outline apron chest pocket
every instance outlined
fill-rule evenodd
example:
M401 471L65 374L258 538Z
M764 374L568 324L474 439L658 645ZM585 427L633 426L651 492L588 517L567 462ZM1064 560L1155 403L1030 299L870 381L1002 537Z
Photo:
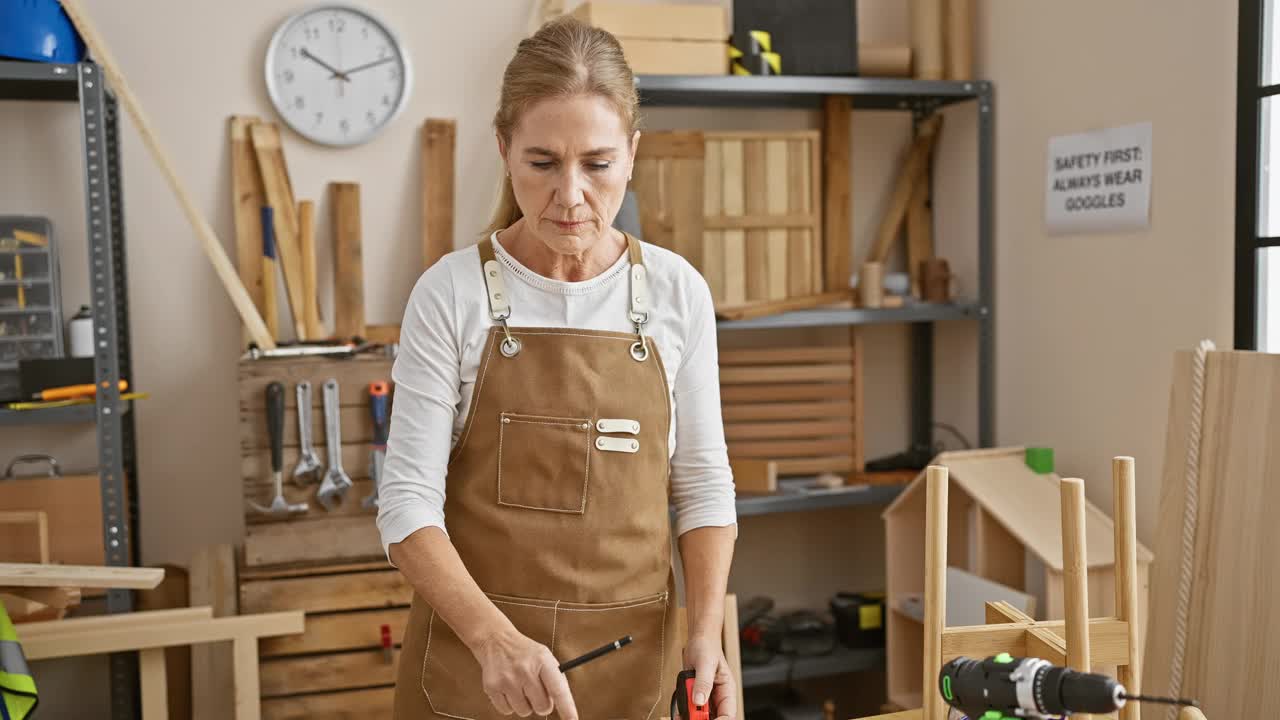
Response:
M584 514L590 473L591 435L592 422L587 418L568 418L509 413L501 413L498 452L497 501L499 505L573 514Z

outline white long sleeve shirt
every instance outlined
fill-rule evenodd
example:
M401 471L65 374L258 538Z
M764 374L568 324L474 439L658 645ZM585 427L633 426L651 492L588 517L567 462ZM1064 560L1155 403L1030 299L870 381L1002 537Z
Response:
M395 392L377 519L384 549L426 526L444 527L448 456L466 420L487 334L492 325L477 247L473 246L446 255L421 276L412 292L402 322L400 348L392 370ZM712 301L705 279L680 255L650 244L643 244L652 309L644 332L655 340L672 395L671 450L671 501L676 511L675 534L706 526L726 527L736 522L734 485L728 462L721 413L716 332ZM635 332L628 318L629 258L625 251L614 265L596 277L582 282L555 281L532 272L507 253L494 237L493 248L503 268L512 311L508 324L513 327L541 326Z

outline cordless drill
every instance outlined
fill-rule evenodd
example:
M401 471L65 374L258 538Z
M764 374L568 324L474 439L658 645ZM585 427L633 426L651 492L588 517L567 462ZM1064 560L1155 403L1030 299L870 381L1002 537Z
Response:
M966 714L970 720L1017 720L1021 718L1056 718L1078 713L1105 714L1115 712L1129 701L1155 702L1182 705L1196 705L1193 701L1132 695L1128 694L1123 685L1105 675L1081 672L1053 665L1039 658L1014 658L1006 652L983 660L960 657L948 662L939 674L939 690L947 704Z

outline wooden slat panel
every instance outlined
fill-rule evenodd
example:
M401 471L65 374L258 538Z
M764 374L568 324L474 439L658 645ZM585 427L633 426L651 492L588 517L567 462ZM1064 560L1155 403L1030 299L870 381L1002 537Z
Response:
M390 627L391 637L397 641L403 637L410 609L405 607L351 612L306 615L303 634L261 639L259 645L261 658L269 658L312 653L381 648L381 628L384 624Z
M391 717L394 699L394 685L385 687L278 698L264 699L261 704L262 720L362 720Z
M343 360L315 359L242 361L239 365L239 393L241 410L265 410L265 388L272 381L284 382L286 407L296 407L296 383L305 380L311 382L313 389L313 407L321 408L322 384L326 379L333 378L339 382L340 406L368 406L367 386L371 381L390 381L392 361L389 357L362 356Z
M850 418L853 403L837 401L830 402L784 403L765 403L742 405L732 405L723 407L722 414L725 422L756 420L806 419L821 418Z
M762 214L768 212L768 188L765 141L757 139L743 140L743 154L745 210L747 214ZM768 300L769 296L768 231L762 230L747 230L745 235L746 295L747 300Z
M784 459L778 461L778 472L780 476L793 475L814 475L822 473L850 473L853 469L853 456L832 456L827 457L800 459Z
M851 185L852 99L847 96L827 96L824 100L823 136L821 144L824 160L820 165L824 170L822 210L824 215L823 233L821 240L824 271L823 289L829 290L848 287L852 264L852 189Z
M270 455L269 449L264 448L241 455L241 476L248 484L271 480ZM365 443L343 443L341 451L342 464L349 477L356 481L368 477L369 444ZM299 449L295 447L285 447L283 455L283 466L286 476L290 475L298 460ZM328 462L326 447L322 442L315 448L322 462L327 468Z
M779 459L841 454L849 454L852 450L852 438L847 437L838 439L765 441L754 440L746 442L727 442L729 454L739 457Z
M823 421L810 421L775 423L730 423L725 425L725 437L727 441L760 439L771 439L840 436L850 436L853 432L853 424L851 420L836 419Z
M731 404L815 400L847 400L853 398L853 388L846 384L811 384L748 385L721 387L722 404L726 407Z
M704 162L701 157L669 159L664 161L665 196L669 205L673 248L696 268L702 267L702 233L704 210L703 186Z
M388 570L242 582L240 588L240 612L244 614L299 609L307 613L399 607L409 604L413 590L398 570Z
M734 229L744 230L749 229L790 228L801 229L814 227L819 220L817 216L812 214L790 213L783 212L782 214L751 214L738 216L722 215L710 215L704 218L704 227L723 230Z
M826 199L823 194L823 151L823 139L819 136L809 144L809 168L808 193L809 211L813 213L817 219L814 223L809 241L812 249L811 278L810 285L812 293L847 288L847 283L836 288L825 288L825 260L823 248L823 240L826 231L825 226L826 219L823 212Z
M636 160L633 170L631 186L637 198L640 222L644 241L665 248L670 248L671 244L670 226L663 207L662 184L663 158L659 156Z
M851 347L845 346L825 347L765 348L756 349L724 350L719 355L719 366L736 365L794 364L801 363L848 363L852 361L853 351Z
M808 140L816 140L819 136L819 131L815 130L715 130L704 132L704 136L709 140L759 140L763 141L776 140L791 140L795 139Z
M355 442L369 442L372 438L372 415L366 405L342 407L339 412L341 438L344 444ZM239 425L241 451L249 451L269 447L270 443L267 431L266 412L256 411L241 411ZM327 443L322 402L313 400L312 421L312 441L318 452L322 452ZM285 411L283 442L286 447L297 447L299 443L299 434L296 410L289 409Z
M849 381L852 377L852 371L849 365L777 365L757 367L730 367L719 370L721 385L757 383Z
M300 487L287 480L283 484L283 494L289 503L308 502L308 512L286 517L259 514L246 506L245 515L246 523L257 525L304 522L310 520L367 516L367 521L373 524L377 509L362 508L361 501L372 492L373 484L369 478L353 479L353 485L347 492L342 501L331 510L326 510L316 500L317 484ZM262 505L269 505L274 495L274 483L265 480L258 482L246 482L244 492L246 500L256 502Z
M636 149L636 162L657 158L702 158L704 154L704 134L698 131L662 131L658 132L644 132Z
M744 159L744 148L741 140L720 141L722 166L722 195L723 211L726 216L740 216L745 214ZM746 277L747 269L745 232L740 230L726 230L723 234L723 253L725 270L724 299L726 304L739 304L747 300Z
M340 653L308 657L268 660L260 663L261 693L264 698L331 690L355 689L394 683L396 662L386 662L382 649ZM397 661L400 653L398 649L393 651Z
M245 565L256 566L326 560L342 561L356 559L369 559L384 556L380 536L372 516L322 518L295 522L248 525L244 542ZM356 500L348 494L345 502Z
M325 576L347 573L380 570L386 570L388 566L387 559L376 561L360 561L337 564L333 563L284 565L267 568L242 568L239 573L240 582L256 580Z
M766 202L767 212L771 215L787 214L789 200L787 184L789 179L787 140L768 140L765 144ZM766 259L767 265L768 289L766 295L769 299L783 299L789 296L788 289L789 268L794 262L788 246L788 230L780 228L771 228L767 233Z
M703 179L704 223L701 271L709 286L714 303L718 305L724 300L725 271L723 245L723 233L707 229L705 218L723 213L723 189L721 178L723 172L722 145L718 143L706 143Z
M791 215L811 213L811 194L814 190L811 181L810 150L809 144L799 140L786 141L787 158L786 209ZM788 233L788 295L793 296L809 295L815 292L813 283L816 261L813 245L813 229L807 228L792 228Z

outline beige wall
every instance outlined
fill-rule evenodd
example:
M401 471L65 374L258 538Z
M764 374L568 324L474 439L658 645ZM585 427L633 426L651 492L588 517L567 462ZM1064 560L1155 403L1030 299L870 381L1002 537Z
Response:
M1230 341L1235 3L1192 0L1063 3L990 0L979 4L979 68L996 86L997 424L999 443L1046 443L1058 448L1059 470L1089 479L1091 499L1109 509L1108 458L1122 452L1139 458L1139 532L1153 535L1172 352L1207 336L1225 347ZM131 122L124 123L124 169L136 384L153 395L138 406L142 556L146 563L185 563L196 546L237 539L242 532L236 425L237 318ZM417 126L428 115L459 120L458 238L465 243L483 226L498 173L488 126L503 65L528 23L529 0L430 2L364 0L399 31L413 54L417 80L410 106L387 132L369 145L341 151L315 147L287 132L283 136L297 196L318 200L320 257L329 252L325 182L346 179L363 184L367 318L396 323L418 267ZM234 112L272 116L262 85L261 59L272 29L299 3L87 1L181 175L233 254L225 118ZM1046 144L1052 135L1146 120L1154 122L1152 227L1142 233L1049 238L1042 227ZM739 550L734 586L739 593L770 592L783 603L822 607L833 590L874 588L883 582L883 549L874 510L846 510L815 515L745 519ZM72 311L87 295L76 116L66 106L0 105L0 212L36 212L53 216L64 249L65 303ZM962 273L962 290L974 289L973 107L949 109L937 177L938 248ZM867 328L867 455L899 451L907 440L907 333L903 327ZM904 114L863 112L854 116L854 257L862 257L889 192L888 178L910 129ZM976 435L974 329L960 324L939 331L938 418ZM814 127L818 116L808 111L718 112L661 109L649 112L649 127ZM32 449L56 452L75 468L94 462L92 429L6 430L0 441L0 459ZM905 42L909 26L905 0L864 0L860 5L863 39Z

